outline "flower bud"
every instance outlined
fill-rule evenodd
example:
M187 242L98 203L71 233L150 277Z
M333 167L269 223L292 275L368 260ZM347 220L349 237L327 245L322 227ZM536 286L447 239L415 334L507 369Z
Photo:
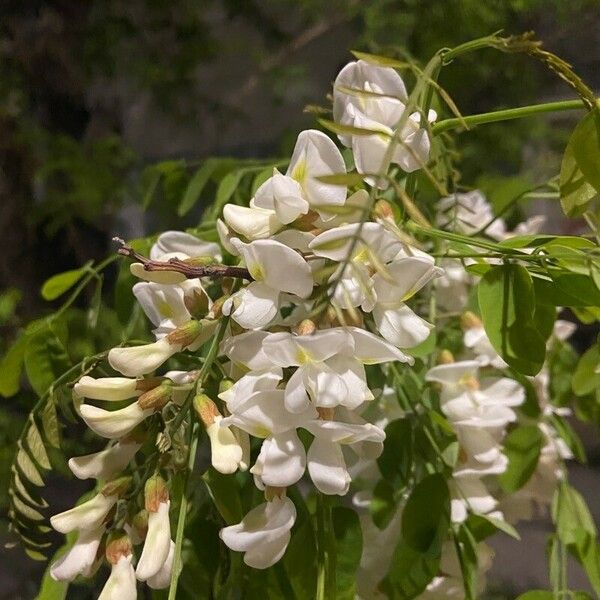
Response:
M178 327L166 336L168 343L173 346L179 346L182 350L192 344L199 336L202 330L202 323L197 320L193 319Z
M167 336L153 343L138 346L124 347L118 347L111 349L108 356L108 360L111 366L116 370L128 376L135 376L135 377L149 373L157 368L180 349L170 341ZM173 333L177 333L176 329Z
M374 205L372 213L375 219L380 219L385 220L394 221L394 214L393 209L389 202L380 198Z
M145 508L149 513L153 513L157 512L161 503L167 503L169 500L169 492L165 481L158 475L154 475L146 481L144 494L145 502Z
M177 271L168 271L158 270L154 271L146 269L142 263L132 263L130 266L130 270L131 274L140 279L150 282L167 285L172 285L184 282L187 279L185 275Z
M193 288L184 295L184 303L186 308L193 317L201 317L207 314L209 307L209 298L203 290L197 287Z
M219 384L218 395L225 393L233 387L234 383L232 380L228 379L222 379Z
M132 476L122 476L106 483L101 489L100 493L106 497L114 496L118 497L125 493L129 488L131 484L132 480Z
M207 316L211 319L217 319L221 317L223 313L222 313L225 302L229 299L229 295L226 294L215 300Z
M162 384L144 393L138 398L137 403L142 410L150 410L159 411L168 403L171 398L172 390L172 386L171 382L163 382Z
M220 417L222 416L214 402L205 394L197 394L193 400L193 405L198 417L204 425L206 429L215 422L216 417Z
M133 543L139 543L145 539L148 529L148 513L146 509L142 509L134 516L131 522L131 534L133 537Z
M482 326L482 322L474 313L470 311L466 311L466 312L462 314L460 319L461 327L464 329L478 328Z
M455 362L453 354L447 349L443 349L440 353L438 357L438 364L450 364Z
M304 320L300 322L298 326L295 328L295 332L297 335L304 336L312 335L316 330L316 325L312 320L308 319L304 319Z
M112 565L116 565L122 557L126 558L132 554L133 550L133 545L128 535L124 532L115 532L110 534L109 538L107 541L105 553L108 562Z

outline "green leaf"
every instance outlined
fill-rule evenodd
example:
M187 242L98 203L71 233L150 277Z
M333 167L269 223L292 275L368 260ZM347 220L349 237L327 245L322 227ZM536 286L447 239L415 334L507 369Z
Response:
M144 171L142 178L143 191L142 204L143 210L146 210L149 206L154 198L157 189L163 175L161 171L153 167L150 167Z
M594 283L590 276L586 276L574 273L568 273L554 269L548 269L553 281L536 277L534 280L535 293L540 303L549 304L556 306L581 307L600 306L600 292Z
M24 478L35 486L40 487L44 485L43 480L37 468L27 452L19 444L16 460L16 464L18 467L20 472Z
M532 590L520 595L516 600L553 600L554 596L553 592L549 591L541 590Z
M413 440L411 423L409 419L406 418L393 421L387 425L385 429L386 437L383 452L377 460L378 467L385 481L395 489L406 486L411 473L412 461L412 452Z
M191 178L184 195L178 207L177 212L178 216L183 216L189 212L197 202L219 163L219 160L214 158L208 158Z
M216 197L214 206L218 208L218 214L222 208L229 200L237 188L242 178L246 174L246 170L242 169L236 169L226 174L221 181L217 189Z
M515 528L504 520L486 515L480 515L472 513L467 520L467 525L477 541L482 541L495 534L500 531L518 540L522 539Z
M551 417L554 428L559 436L567 445L577 460L582 463L586 463L586 456L583 444L580 438L567 421L559 415L553 414Z
M435 555L439 553L448 529L450 509L450 498L447 484L443 476L439 474L434 474L426 477L416 485L406 503L402 518L402 536L407 545L415 551L430 555Z
M363 541L359 518L355 511L349 508L338 506L333 508L332 513L333 529L336 542L336 572L337 592L336 597L340 600L353 600L356 595L356 574L361 558Z
M384 529L389 523L396 512L397 508L397 502L394 496L394 490L388 481L381 479L375 486L373 490L373 496L369 505L369 510L374 524L380 529Z
M352 54L358 59L378 66L394 68L400 69L410 67L410 63L384 56L362 52L356 51L351 51Z
M514 264L506 264L492 268L486 273L478 284L478 300L484 326L487 335L494 348L503 359L517 371L526 375L536 375L544 363L546 348L545 341L536 327L534 317L536 306L536 300L531 276L524 267Z
M387 576L380 585L381 589L392 599L408 600L416 597L423 592L428 584L438 573L440 561L440 557L425 555L413 550L402 539L396 547Z
M519 426L508 434L504 441L504 453L508 458L508 466L506 471L499 476L498 480L503 489L508 492L515 492L526 484L535 470L544 441L543 434L537 426Z
M49 460L42 437L32 415L30 414L28 423L28 427L25 439L28 448L32 456L42 469L50 470L51 466Z
M314 533L310 519L306 519L292 534L291 540L283 558L283 562L289 581L298 600L313 600L316 595L317 567L316 559L317 553Z
M30 383L36 393L40 396L44 394L55 380L69 367L69 358L65 350L65 346L59 337L59 330L52 325L48 325L29 337L25 354L25 370Z
M55 300L75 285L89 270L89 266L93 263L89 262L86 266L78 269L66 271L55 275L46 280L42 286L41 290L41 294L44 299L48 301Z
M223 475L211 467L206 472L203 477L207 485L210 495L214 502L219 512L227 525L235 524L241 521L243 515L238 483L234 477L227 475Z
M596 373L596 370L600 364L600 351L597 344L587 350L580 358L572 378L572 388L575 394L579 396L583 396L592 392L600 386L600 373Z
M318 122L325 128L330 131L339 135L373 136L375 135L383 137L387 139L391 139L390 135L380 130L374 129L361 128L348 125L344 125L336 122L324 119L318 119Z
M16 394L20 388L20 379L22 374L25 354L27 343L27 336L21 335L10 347L0 361L0 395L8 398Z
M562 160L560 175L560 187L561 203L566 216L574 217L582 214L600 190L600 149L598 133L598 109L590 112L579 122L569 140Z

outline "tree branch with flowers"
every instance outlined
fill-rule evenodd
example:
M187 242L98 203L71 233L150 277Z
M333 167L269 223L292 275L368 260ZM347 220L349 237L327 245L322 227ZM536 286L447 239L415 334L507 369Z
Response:
M118 344L107 352L83 359L56 379L27 374L42 393L17 448L11 491L12 530L34 558L43 555L47 506L39 494L63 444L57 409L107 443L100 450L68 459L73 476L97 483L73 508L50 517L51 526L70 540L52 561L47 579L65 590L76 579L107 572L99 598L135 599L143 587L168 590L168 599L193 597L370 598L477 598L493 559L487 539L497 532L518 538L518 524L548 510L557 528L549 537L551 587L534 598L559 598L570 594L566 563L569 553L584 567L595 594L600 594L599 549L595 525L580 494L568 482L566 460L586 458L566 416L593 414L598 401L600 352L595 344L579 360L567 341L576 326L558 314L568 306L583 322L600 318L600 268L597 197L600 186L597 103L591 92L563 61L542 49L529 35L513 38L494 35L438 52L423 68L406 61L361 53L338 74L333 87L332 118L319 121L341 142L314 128L300 133L285 172L270 168L241 204L224 191L195 231L165 231L150 240L120 242L118 254L133 260L120 265L120 298L135 296ZM568 216L585 215L591 234L579 237L539 233L544 219L536 215L510 228L479 190L465 189L459 182L452 150L453 131L561 110L587 110L566 148L559 178L535 187L560 201ZM578 97L572 100L463 116L437 80L454 60L484 48L530 54L559 74ZM89 284L100 281L105 264L59 275L46 285L56 297L75 287L66 307L26 331L23 339L59 353L61 316ZM152 325L153 343L137 337L144 329L140 310ZM416 84L409 95L399 70L411 72ZM203 176L191 180L185 208ZM91 330L96 329L99 309L90 308ZM429 202L424 188L435 190L435 201Z

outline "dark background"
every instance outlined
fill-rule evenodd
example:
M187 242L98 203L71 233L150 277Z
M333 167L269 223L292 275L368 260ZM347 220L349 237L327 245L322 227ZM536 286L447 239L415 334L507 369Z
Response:
M110 253L112 236L133 237L173 227L193 226L197 221L198 210L179 220L168 195L141 210L145 168L154 162L182 158L194 160L211 156L274 157L287 155L299 130L314 125L314 115L302 111L306 104L329 106L326 96L339 69L351 58L350 49L407 54L425 62L436 50L501 30L510 35L533 29L548 49L565 58L595 91L600 87L600 2L589 0L376 0L370 1L260 0L65 0L61 1L1 0L0 5L0 354L24 322L48 310L38 291L48 276ZM564 115L488 126L458 137L463 184L476 185L483 173L504 176L525 172L533 182L541 182L558 173L561 152L577 116ZM570 97L570 89L530 58L488 50L470 56L443 71L440 81L464 114ZM490 588L506 593L544 585L547 570L544 555L546 523L537 522L524 526L524 542L498 541L499 554L490 578ZM0 554L0 598L33 598L43 568L15 550ZM5 406L0 413L0 470L7 471L15 439L28 408L22 401L2 400ZM594 469L574 467L572 481L585 494L598 521L600 482ZM580 223L563 221L554 202L534 207L548 213L550 229L577 233ZM592 468L599 458L595 432L584 430ZM57 505L68 506L72 498L54 490ZM582 346L588 343L589 333L581 330L574 341ZM6 511L5 491L0 491L0 510Z

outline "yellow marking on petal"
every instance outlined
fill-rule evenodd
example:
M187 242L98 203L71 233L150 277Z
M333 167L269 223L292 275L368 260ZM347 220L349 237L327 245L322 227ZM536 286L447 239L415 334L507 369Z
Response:
M307 165L306 160L302 159L297 163L292 172L291 177L297 181L302 184L307 176Z
M303 348L299 348L297 352L297 360L300 365L306 364L312 362L313 362L313 358L311 354L306 350Z
M158 303L158 310L160 314L163 318L171 318L175 315L172 308L166 301L162 301Z
M259 263L255 263L248 266L249 273L255 281L262 281L265 279L265 275L264 271L262 267Z

